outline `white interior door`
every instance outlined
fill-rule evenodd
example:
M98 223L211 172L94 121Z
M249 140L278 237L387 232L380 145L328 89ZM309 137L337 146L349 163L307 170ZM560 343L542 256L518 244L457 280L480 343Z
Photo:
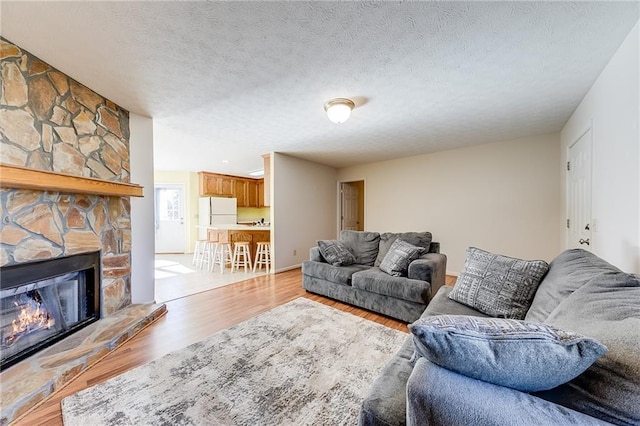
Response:
M341 183L341 230L357 230L358 226L358 188L348 183Z
M155 245L156 253L185 253L186 241L186 229L184 217L185 202L184 201L184 185L180 184L160 184L155 186Z
M568 231L567 248L582 248L591 251L592 243L591 233L593 228L591 206L591 193L592 135L591 128L579 138L569 147L567 168L568 182L567 188L568 210L568 220L567 225Z

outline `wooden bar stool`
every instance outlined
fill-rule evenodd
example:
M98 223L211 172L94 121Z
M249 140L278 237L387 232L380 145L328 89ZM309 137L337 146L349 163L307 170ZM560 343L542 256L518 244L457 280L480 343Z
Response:
M227 263L232 264L232 252L230 243L218 243L213 258L213 262L211 268L211 272L217 264L219 264L221 273L224 273L224 269Z
M251 257L249 249L249 242L236 242L234 246L233 259L231 269L232 273L236 269L244 267L245 273L251 271Z
M192 265L196 266L198 268L200 267L200 263L202 260L202 256L207 240L202 240L198 239L200 240L196 240L195 244L193 257L192 261Z
M265 272L269 273L271 266L270 242L257 242L257 246L255 262L253 268L254 274L256 270L260 265L260 267L265 266Z

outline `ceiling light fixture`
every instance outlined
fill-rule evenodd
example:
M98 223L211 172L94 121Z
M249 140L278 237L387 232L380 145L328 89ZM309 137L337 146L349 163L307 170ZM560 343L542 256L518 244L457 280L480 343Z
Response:
M329 101L325 103L324 108L330 121L331 121L337 124L343 123L349 119L352 109L356 106L352 100L344 98L337 98Z
M260 176L264 176L264 169L258 169L260 170L255 170L248 173L251 176L257 177Z

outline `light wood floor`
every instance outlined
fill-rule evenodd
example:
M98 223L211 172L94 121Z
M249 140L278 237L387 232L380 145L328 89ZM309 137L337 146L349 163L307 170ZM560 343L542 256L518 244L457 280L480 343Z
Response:
M168 311L166 315L96 364L15 424L20 425L62 425L60 402L64 398L81 390L99 383L161 356L199 341L219 331L299 297L305 297L402 331L407 332L407 328L405 323L323 297L306 292L302 287L300 268L284 273L262 276L172 301L166 303ZM446 281L449 285L455 283L455 277L448 277Z

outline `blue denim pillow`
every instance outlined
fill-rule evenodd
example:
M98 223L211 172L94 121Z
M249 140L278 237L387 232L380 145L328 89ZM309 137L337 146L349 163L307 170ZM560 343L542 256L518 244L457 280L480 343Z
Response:
M594 339L590 338L546 324L509 319L487 318L459 315L439 315L418 320L408 326L412 333L416 354L440 366L472 378L526 392L548 390L571 380L582 373L601 356L606 353L607 348Z

